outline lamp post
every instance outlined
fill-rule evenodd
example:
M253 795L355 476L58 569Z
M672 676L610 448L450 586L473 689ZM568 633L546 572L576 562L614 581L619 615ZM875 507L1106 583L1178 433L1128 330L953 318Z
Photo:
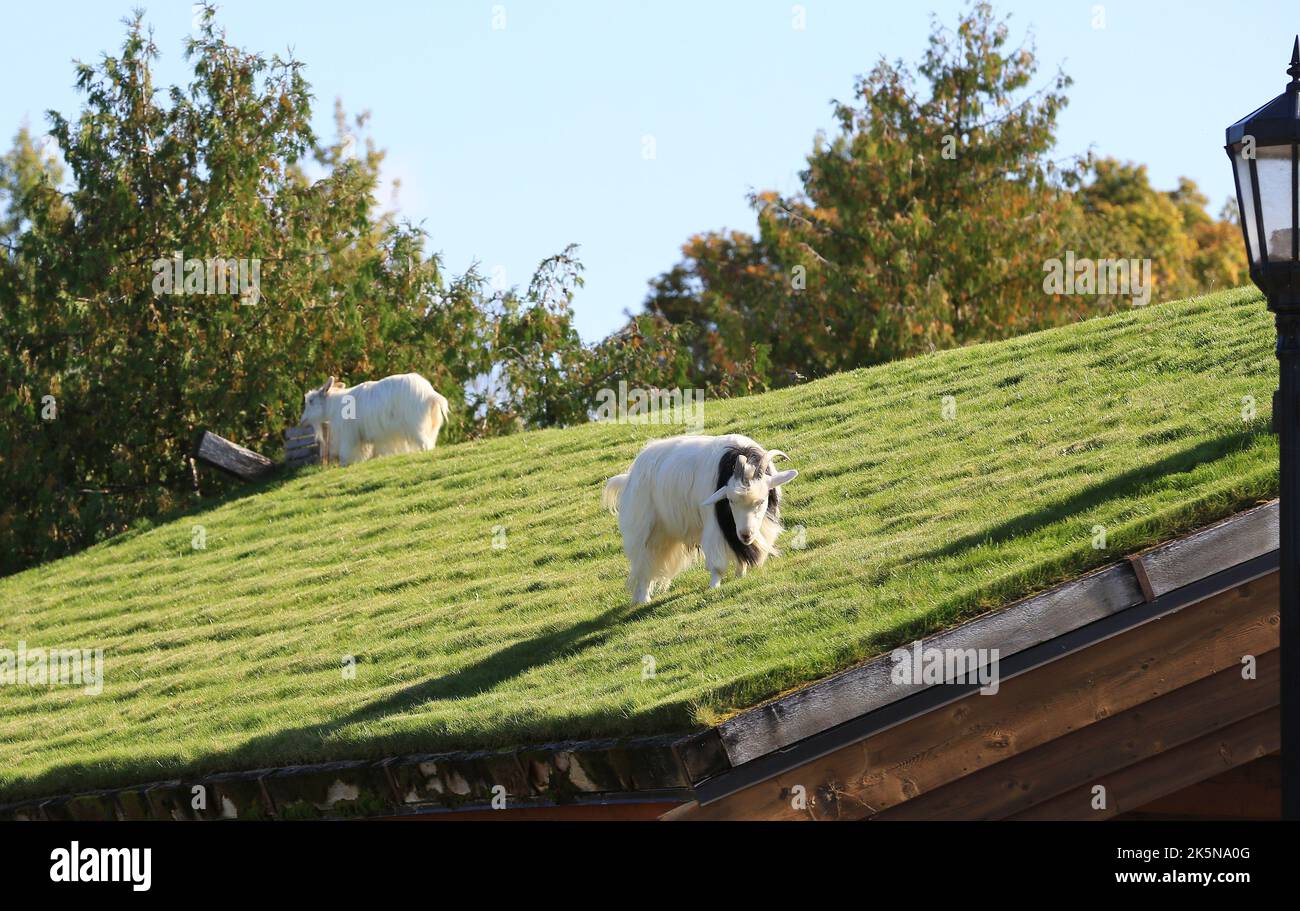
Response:
M1279 529L1281 696L1282 818L1300 820L1300 555L1300 293L1300 40L1297 36L1287 74L1293 77L1282 94L1226 129L1226 150L1233 164L1241 225L1249 259L1251 278L1267 298L1268 307L1275 315L1279 384L1273 415L1280 449L1280 525Z

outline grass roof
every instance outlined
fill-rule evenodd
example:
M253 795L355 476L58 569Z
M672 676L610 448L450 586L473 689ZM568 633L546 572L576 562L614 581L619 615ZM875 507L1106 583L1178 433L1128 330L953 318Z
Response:
M598 507L603 480L626 467L646 440L680 428L649 425L588 425L470 443L348 467L309 470L211 509L124 535L72 557L0 580L0 649L104 648L104 692L93 697L72 686L0 685L0 800L273 765L597 736L686 731L1276 494L1277 446L1268 426L1275 379L1271 319L1254 291L1240 290L1137 310L1024 337L859 370L764 395L705 404L706 433L742 432L789 453L802 474L786 488L787 552L760 571L710 592L702 567L683 575L667 595L632 608L616 520ZM191 547L196 524L206 531L206 549Z

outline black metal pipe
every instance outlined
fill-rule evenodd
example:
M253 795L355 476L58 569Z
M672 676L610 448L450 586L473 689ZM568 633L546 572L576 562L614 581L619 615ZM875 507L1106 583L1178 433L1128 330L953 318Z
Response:
M1280 500L1279 533L1281 704L1282 814L1286 820L1300 820L1300 560L1297 556L1300 545L1300 314L1277 311L1275 319L1277 330L1277 356L1279 363L1279 386L1275 419L1279 440L1279 492Z
M1279 388L1274 400L1274 428L1279 437L1280 539L1280 610L1282 806L1283 819L1300 820L1300 579L1296 578L1300 568L1300 35L1296 36L1287 73L1292 78L1283 93L1226 129L1224 146L1233 163L1244 237L1247 242L1251 279L1265 294L1276 321ZM1244 185L1237 157L1257 148L1268 149L1274 158L1283 150L1290 152L1291 180L1285 196L1276 184L1267 188L1273 205L1290 203L1290 238L1286 237L1276 213L1265 225L1257 164L1253 154L1249 156L1248 187ZM1253 202L1258 251L1252 249L1244 206L1246 198ZM1273 257L1269 255L1269 239L1277 241Z

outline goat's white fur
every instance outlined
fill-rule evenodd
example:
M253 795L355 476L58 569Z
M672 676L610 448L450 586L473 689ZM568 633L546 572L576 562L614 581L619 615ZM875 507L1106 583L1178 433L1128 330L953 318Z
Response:
M343 465L391 454L431 450L435 447L439 433L449 416L448 402L425 378L414 372L345 387L332 377L321 387L305 394L301 423L312 425L318 441L323 439L322 423L329 422L329 458Z
M758 550L756 565L761 566L775 552L781 525L766 514L767 491L796 477L796 470L767 474L774 457L785 457L778 449L766 452L758 466L748 466L749 484L732 481L718 488L720 459L729 448L764 450L749 437L734 434L722 436L683 435L650 442L636 458L628 472L609 478L602 493L602 505L617 514L630 569L628 590L637 605L666 590L675 576L693 564L700 551L711 574L710 588L718 588L729 565L736 565L738 575L744 576L747 566L736 557L720 528L713 504L727 497L741 536L752 535L749 543ZM741 457L742 472L747 463ZM760 502L761 513L754 512Z

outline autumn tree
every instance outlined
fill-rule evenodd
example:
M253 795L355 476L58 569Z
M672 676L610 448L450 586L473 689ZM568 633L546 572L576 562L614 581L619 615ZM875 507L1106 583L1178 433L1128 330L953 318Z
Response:
M1219 288L1234 287L1248 280L1248 266L1233 205L1216 220L1205 211L1208 201L1191 179L1181 178L1175 191L1161 191L1151 186L1146 165L1100 157L1089 164L1087 179L1073 198L1078 213L1066 242L1078 255L1093 258L1132 258L1151 261L1153 299L1176 299Z
M972 6L953 30L936 26L918 68L883 61L857 82L851 101L834 103L835 135L817 140L800 175L803 192L788 198L771 191L752 195L760 233L701 234L685 244L683 262L655 281L646 309L674 322L686 319L711 329L707 344L720 346L732 356L756 343L768 344L779 383L974 340L1018 333L1054 323L1059 316L1045 311L1037 277L1043 259L1059 250L1064 216L1078 174L1073 162L1056 163L1049 156L1069 80L1060 72L1037 89L1031 85L1037 66L1031 46L1011 46L1007 26L983 3Z
M1211 219L1203 195L1186 179L1171 193L1152 189L1144 167L1091 156L1054 157L1056 126L1071 81L1059 71L1039 85L1032 43L1012 45L1008 26L986 3L975 3L950 30L937 22L918 66L883 60L856 82L852 99L832 105L836 129L829 138L818 136L801 175L802 191L789 198L768 190L751 195L758 232L704 232L686 241L681 262L652 281L645 313L668 324L700 327L691 355L703 375L725 374L740 355L760 344L769 350L768 381L777 385L946 347L1007 337L1132 305L1132 298L1101 294L1053 295L1044 291L1044 265L1067 256L1152 259L1154 293L1166 299L1239 283L1246 277L1244 256L1231 212Z

